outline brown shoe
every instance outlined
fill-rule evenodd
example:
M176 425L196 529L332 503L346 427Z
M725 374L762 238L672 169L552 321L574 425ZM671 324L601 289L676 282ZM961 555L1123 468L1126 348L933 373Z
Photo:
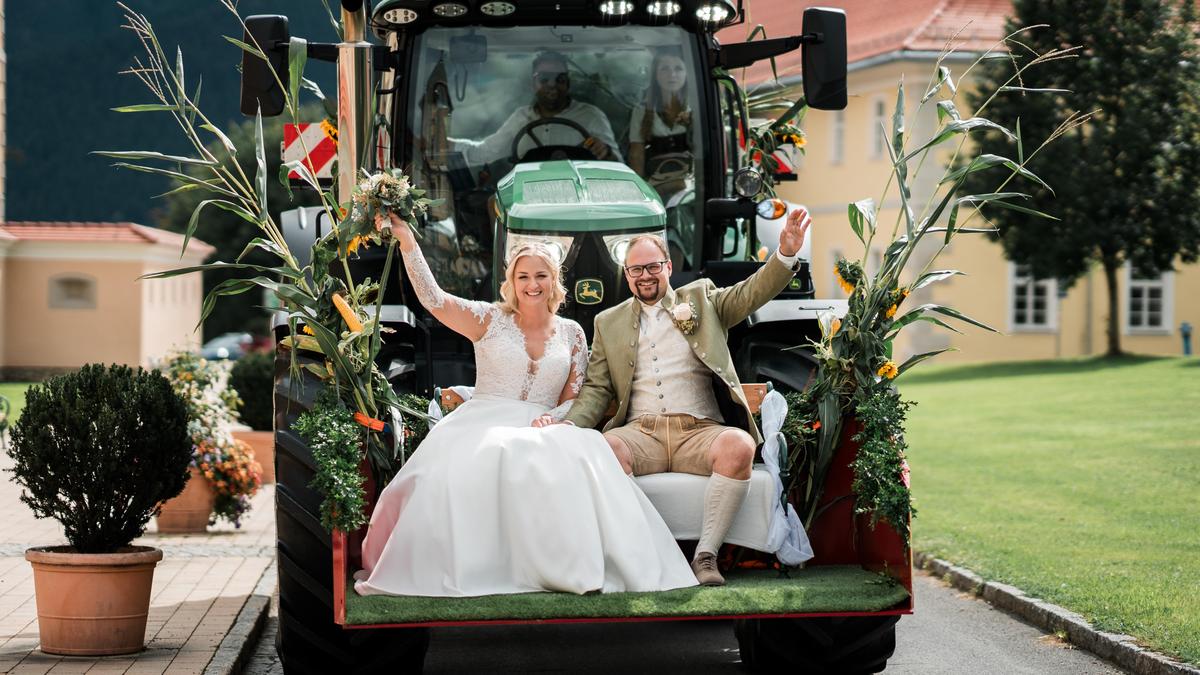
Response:
M699 553L691 564L691 568L701 586L722 586L726 583L724 578L720 573L718 569L716 556L712 553Z

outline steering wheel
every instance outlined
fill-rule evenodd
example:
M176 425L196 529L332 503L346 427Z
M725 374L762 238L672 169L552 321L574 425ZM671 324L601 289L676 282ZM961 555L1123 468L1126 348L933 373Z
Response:
M582 145L591 135L582 125L570 119L559 117L549 117L535 120L525 125L515 134L512 142L510 160L514 164L523 161L542 161L554 159L575 159L584 160L596 158L594 154ZM544 145L531 131L536 128L550 125L560 125L568 127L580 134L581 138L580 145L575 146L561 145ZM534 143L536 147L528 151L523 158L518 156L518 147L524 136L528 136Z

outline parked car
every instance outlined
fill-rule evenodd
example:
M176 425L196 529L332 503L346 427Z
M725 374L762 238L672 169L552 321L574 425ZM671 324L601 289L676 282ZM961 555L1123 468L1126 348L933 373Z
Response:
M237 359L250 350L254 340L252 334L231 332L211 339L201 347L201 356L206 359L214 360Z

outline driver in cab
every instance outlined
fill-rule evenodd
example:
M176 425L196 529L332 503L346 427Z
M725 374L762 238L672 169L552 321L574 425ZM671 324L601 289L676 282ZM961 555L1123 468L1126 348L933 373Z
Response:
M532 82L534 97L532 105L521 107L514 111L498 130L468 150L468 156L475 163L488 163L511 156L513 141L520 135L517 146L517 158L522 157L537 146L558 146L583 147L599 160L622 161L609 120L603 112L594 105L572 100L569 92L570 84L567 57L559 52L547 51L537 55L532 64ZM536 125L522 132L531 123L555 118L568 121L564 123L551 121ZM581 134L570 122L577 124L589 133Z

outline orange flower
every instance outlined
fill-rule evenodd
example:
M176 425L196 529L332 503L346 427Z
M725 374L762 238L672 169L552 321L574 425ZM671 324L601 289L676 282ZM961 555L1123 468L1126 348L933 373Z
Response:
M830 332L830 337L838 332L840 328L842 323L840 319L835 318L833 321Z
M820 421L818 420L813 423L812 428L814 430L819 430L822 426Z
M315 336L315 335L314 331L307 325L303 325L302 332L311 336Z
M888 359L877 371L877 375L881 377L885 377L888 379L894 379L898 374L898 369L895 363L889 360Z
M845 293L850 294L854 293L855 286L844 279L835 268L834 272L836 280Z
M890 319L894 317L899 306L894 304L886 310L885 316Z

